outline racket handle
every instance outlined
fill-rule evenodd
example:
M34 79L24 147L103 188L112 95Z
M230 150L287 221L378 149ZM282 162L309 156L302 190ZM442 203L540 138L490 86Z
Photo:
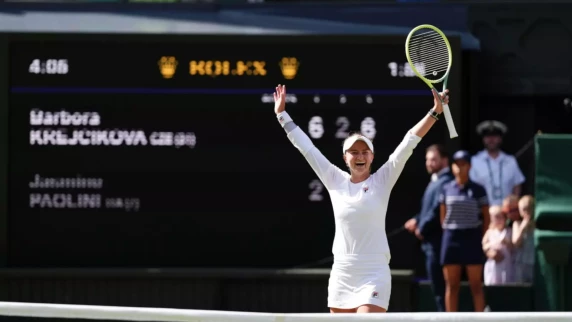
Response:
M454 138L458 136L455 127L450 110L448 104L443 104L443 115L444 113L446 123L450 134L450 138Z

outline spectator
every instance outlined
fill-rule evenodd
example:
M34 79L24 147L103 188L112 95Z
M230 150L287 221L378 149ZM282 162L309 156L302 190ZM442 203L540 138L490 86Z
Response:
M485 149L473 156L470 176L471 180L481 185L486 189L490 205L501 205L504 198L511 194L520 196L522 183L526 180L519 167L515 157L506 153L501 150L502 137L507 131L507 127L503 123L496 121L484 121L477 126L477 133L483 137L483 142Z
M485 188L469 180L469 173L471 166L471 157L467 151L459 151L454 154L452 168L455 179L444 185L440 200L440 214L443 230L443 234L441 254L441 260L446 286L445 305L448 312L458 312L458 300L462 267L466 268L469 284L472 294L475 311L480 312L484 311L485 305L484 293L482 287L483 264L485 260L482 248L482 238L489 225L488 202ZM482 216L483 224L480 217Z
M513 194L511 194L504 199L502 203L502 212L506 215L507 219L506 225L512 228L513 222L521 220L519 209L519 197Z
M518 203L521 219L513 222L512 227L513 230L512 241L515 247L515 257L516 281L522 283L532 283L533 279L535 256L535 250L533 237L535 225L533 218L534 206L534 197L527 195L521 198Z
M430 280L432 289L435 299L436 307L439 312L445 312L445 307L444 302L445 284L440 261L440 256L442 233L442 229L440 223L440 212L439 197L444 184L454 179L451 173L450 174L448 155L444 146L439 144L435 144L428 147L426 151L426 167L429 174L431 174L431 180L426 188L422 199L420 212L414 218L410 219L405 223L405 227L409 232L414 233L421 242L421 247L425 257L425 265L428 278Z
M488 258L484 267L484 281L485 285L500 285L513 282L513 275L514 268L512 254L512 228L506 226L506 216L503 212L500 206L491 206L489 210L491 221L489 228L486 232L482 242L483 246L483 250Z

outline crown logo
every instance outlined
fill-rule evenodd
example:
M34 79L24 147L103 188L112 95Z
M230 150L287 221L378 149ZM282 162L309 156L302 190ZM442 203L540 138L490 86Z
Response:
M163 77L163 78L168 79L172 78L174 76L178 63L175 57L173 56L163 56L158 62L160 72Z
M300 64L295 57L283 57L279 64L284 78L289 80L295 78Z

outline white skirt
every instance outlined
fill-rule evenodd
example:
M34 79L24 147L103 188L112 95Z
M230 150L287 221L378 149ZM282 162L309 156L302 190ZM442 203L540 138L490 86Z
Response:
M389 301L391 292L391 275L388 256L381 255L335 255L328 287L328 307L342 309L352 309L366 304L370 304L378 306L388 310Z

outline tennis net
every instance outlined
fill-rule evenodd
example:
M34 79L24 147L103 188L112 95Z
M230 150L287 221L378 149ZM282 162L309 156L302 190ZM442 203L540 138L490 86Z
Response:
M471 322L475 321L492 322L539 322L572 322L572 312L524 312L504 313L498 312L476 313L397 313L375 314L340 314L318 313L288 314L219 311L152 308L101 306L32 303L0 302L0 316L4 317L65 319L71 322L69 319L80 321L85 320L179 322L311 322L334 321L373 321L394 322L435 321L439 322L452 321Z

